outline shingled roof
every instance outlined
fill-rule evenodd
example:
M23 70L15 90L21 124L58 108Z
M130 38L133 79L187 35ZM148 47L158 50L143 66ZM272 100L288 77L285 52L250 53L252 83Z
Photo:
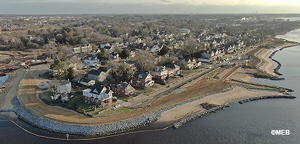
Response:
M141 72L135 72L134 75L135 78L146 79L148 75L151 75L149 73Z

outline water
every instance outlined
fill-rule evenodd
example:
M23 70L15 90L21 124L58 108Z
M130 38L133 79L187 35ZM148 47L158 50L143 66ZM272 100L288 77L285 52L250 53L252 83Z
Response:
M54 143L58 144L63 143L85 143L89 144L96 143L102 143L155 144L159 143L168 144L168 143L177 144L222 143L273 143L300 143L300 116L299 112L300 108L300 98L296 99L271 99L251 102L240 105L241 104L232 104L231 108L204 117L188 123L175 130L171 128L163 131L140 133L126 135L98 140L69 142L63 141L46 139L33 136L21 130L10 122L0 122L0 137L1 143L26 143L41 143L45 144L50 143ZM298 97L300 93L299 85L300 87L300 46L295 46L297 47L288 48L277 53L273 58L281 62L282 66L279 71L286 80L280 81L275 81L260 79L253 79L250 81L255 82L286 87L296 90L291 94ZM44 131L33 127L19 120L16 122L29 130L42 135L53 136L63 138L64 134L56 134ZM300 43L300 30L296 30L279 37L289 40L296 40ZM282 130L280 129L290 130L291 134L288 136L271 136L271 130ZM6 118L0 117L0 121Z

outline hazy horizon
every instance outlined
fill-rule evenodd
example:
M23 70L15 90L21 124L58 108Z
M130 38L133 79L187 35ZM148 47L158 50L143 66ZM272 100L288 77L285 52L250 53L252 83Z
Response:
M84 0L44 0L43 2L36 0L0 0L0 14L194 14L219 14L254 13L258 12L259 13L294 13L292 14L300 13L300 1L294 0L287 0L283 1L277 0L211 0L138 0L128 0L124 1L120 0Z

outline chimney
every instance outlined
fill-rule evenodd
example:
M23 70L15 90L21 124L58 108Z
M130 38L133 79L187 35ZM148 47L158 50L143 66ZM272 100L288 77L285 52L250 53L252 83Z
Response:
M107 89L110 90L110 86L107 86Z

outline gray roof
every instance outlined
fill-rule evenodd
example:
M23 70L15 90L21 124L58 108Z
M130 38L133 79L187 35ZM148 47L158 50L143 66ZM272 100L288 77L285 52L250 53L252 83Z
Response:
M148 75L151 75L149 73L141 72L135 72L134 75L135 79L136 78L146 79Z
M100 86L96 86L89 88L92 90L89 92L97 95L100 95L101 91L106 87ZM105 93L108 94L111 90L106 89ZM95 92L95 90L96 90L96 91Z
M174 69L180 68L178 65L174 64L171 64L166 67Z
M102 67L98 68L98 70L106 73L109 69L106 67Z
M119 84L115 85L116 88L117 86L121 86L121 88L123 91L130 92L130 91L134 91L135 89L134 88L130 86L130 84L128 84L127 82L119 83ZM130 86L130 87L129 86Z
M98 75L98 77L101 73L102 72L106 73L109 69L108 69L105 67L101 67L97 70L92 70L87 74Z
M100 75L102 71L96 70L91 70L88 74L94 75L98 75L99 76Z
M65 80L61 80L60 83L60 85L64 85L70 83L69 81Z

